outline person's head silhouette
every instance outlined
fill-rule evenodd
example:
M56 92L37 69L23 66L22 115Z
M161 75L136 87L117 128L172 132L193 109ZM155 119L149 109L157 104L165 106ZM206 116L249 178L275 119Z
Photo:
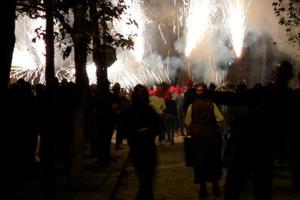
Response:
M149 103L149 95L148 91L146 87L140 84L139 84L135 86L133 90L132 97L132 104L136 106L141 106L148 105Z
M285 84L292 78L294 74L293 72L293 68L292 64L288 61L284 60L285 61L281 61L277 66L274 72L274 82L277 83L281 84Z

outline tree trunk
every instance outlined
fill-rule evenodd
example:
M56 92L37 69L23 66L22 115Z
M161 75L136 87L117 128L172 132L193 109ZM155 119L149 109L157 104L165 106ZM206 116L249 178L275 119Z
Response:
M9 115L10 111L8 105L8 90L10 79L10 75L11 65L15 42L15 26L16 4L17 0L12 0L5 2L5 6L3 5L0 12L0 24L1 28L0 33L0 94L1 98L0 103L0 118L1 116L0 128L2 139L1 137L2 144L0 149L2 162L2 169L0 174L1 178L5 183L2 189L3 191L2 195L1 195L3 199L7 199L11 198L11 190L14 186L12 185L14 177L15 171L13 171L13 159L11 151L7 150L11 148L11 143L8 141L13 141L15 136L11 134L10 129L9 123L11 123L9 120Z
M1 59L0 68L0 90L1 96L7 92L9 84L10 76L11 65L14 48L15 42L15 32L14 34L15 28L16 4L17 0L9 0L11 1L7 1L5 6L2 6L0 18L1 31L0 32L0 61Z
M83 182L82 177L82 151L84 140L84 132L86 113L87 103L87 99L89 83L87 74L86 69L87 57L88 37L85 33L86 29L85 30L86 23L85 19L87 11L87 7L84 0L78 0L76 5L74 7L74 32L72 35L74 46L75 68L75 72L76 84L78 87L79 97L77 106L75 107L74 116L74 131L72 140L71 155L71 167L70 172L69 183L74 187L78 187L82 186Z
M106 32L109 30L105 21L105 14L103 10L102 12L102 16L100 16L100 21L98 16L97 9L96 0L89 0L89 7L91 22L93 29L93 60L96 66L97 71L96 72L98 89L105 91L109 91L109 82L107 73L107 69L115 60L115 52L113 48L106 44ZM105 1L101 3L102 8L100 9L104 9L105 5ZM101 25L102 32L99 31L100 27ZM114 54L113 56L111 55Z
M91 22L93 28L93 60L96 66L97 86L96 105L97 135L98 141L96 141L98 147L97 158L98 163L101 164L108 162L110 162L111 156L111 138L113 133L114 127L114 121L112 107L112 97L110 91L110 84L108 78L107 72L107 68L115 61L115 56L110 56L108 49L109 50L113 50L112 52L115 53L114 49L106 44L106 38L105 33L109 31L105 21L105 13L103 12L99 19L96 6L96 0L89 0L89 7ZM104 10L105 6L105 2L102 2L102 8L99 8ZM102 31L100 33L100 25Z
M46 34L44 40L45 38L46 50L46 67L45 71L46 83L47 85L52 82L54 81L55 76L55 72L54 53L54 34L53 11L53 0L45 0L46 12Z

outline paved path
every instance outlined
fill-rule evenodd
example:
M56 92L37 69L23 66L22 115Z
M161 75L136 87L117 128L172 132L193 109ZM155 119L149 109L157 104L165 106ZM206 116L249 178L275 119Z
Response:
M85 187L71 190L65 189L65 176L58 176L57 183L57 189L56 200L133 200L137 191L138 183L132 165L129 163L126 168L115 196L113 195L121 173L126 165L126 161L128 157L128 145L124 145L125 149L121 150L114 150L114 140L113 139L112 150L112 155L116 158L116 162L114 162L109 165L101 167L96 166L91 168L91 164L95 162L95 159L86 157L83 162L84 166L83 175ZM192 168L185 167L183 152L182 136L177 135L175 139L175 145L171 145L165 142L161 145L157 145L158 150L159 162L155 182L155 186L156 200L197 200L198 189L198 185L193 184L193 179ZM39 185L40 184L38 168L34 172L36 178L28 177L20 181L17 187L11 189L11 200L44 200L41 196ZM290 183L290 172L285 168L277 168L277 175L274 180L274 185L273 200L300 200L300 194L293 194ZM243 192L241 200L252 200L250 189L250 184L247 184ZM224 175L220 185L223 189L224 183ZM209 200L213 197L209 196Z
M187 168L184 164L182 137L177 135L175 145L165 144L157 145L159 158L159 162L155 182L155 188L156 200L195 200L199 199L197 195L199 186L193 183L193 179L192 168ZM277 175L274 179L273 190L273 200L300 200L300 194L293 194L290 183L290 173L285 169L277 170ZM117 194L114 200L134 200L138 185L137 179L134 172L134 169L130 163L125 170L125 174L123 178ZM242 193L241 200L252 200L250 184L246 184L245 189ZM222 189L224 186L224 175L220 184ZM212 195L210 195L208 199L209 200L213 199ZM211 194L211 187L209 186L209 194Z
M102 166L96 165L95 166L96 158L91 158L89 153L83 157L82 181L82 185L77 188L67 188L66 176L60 173L59 174L60 169L57 169L56 178L56 183L55 200L110 200L113 194L119 178L120 174L124 168L128 157L128 146L124 145L125 148L122 150L118 150L114 149L114 144L112 144L112 154L116 161ZM36 168L34 172L30 173L28 176L18 180L17 186L11 189L10 194L11 192L10 199L4 199L7 200L45 200L42 193L40 189L41 180L41 176L39 167Z

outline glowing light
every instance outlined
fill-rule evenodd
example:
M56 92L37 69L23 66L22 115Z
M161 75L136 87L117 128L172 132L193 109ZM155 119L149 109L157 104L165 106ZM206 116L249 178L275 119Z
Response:
M55 75L59 80L66 79L66 80L75 82L75 70L74 65L70 65L72 66L60 66L56 67L56 73Z
M86 67L86 69L89 79L89 83L92 84L96 84L97 82L96 72L96 68L95 63L90 63L92 64L88 64Z
M246 11L250 0L180 0L182 1L173 0L174 9L178 9L177 14L171 22L173 34L178 36L177 37L180 48L176 49L179 52L184 52L185 56L189 58L184 61L187 66L188 74L193 77L197 78L194 69L195 63L191 55L192 51L199 45L209 44L210 39L213 38L213 34L220 30L214 27L225 27L226 32L221 32L222 36L218 42L224 43L223 36L227 34L230 39L236 57L240 57L242 53L243 44L246 31ZM138 83L148 85L163 82L171 82L172 64L169 59L162 56L152 50L151 43L145 39L151 37L151 31L144 31L148 23L156 23L156 20L151 21L146 18L143 8L143 0L123 0L128 7L119 20L114 21L112 25L114 28L113 32L120 33L124 35L133 35L134 49L130 50L117 49L117 60L112 66L108 68L108 77L111 83L119 82L122 87L130 88ZM44 29L44 20L32 20L26 17L16 19L16 42L12 65L11 77L16 78L24 78L27 80L44 83L45 81L44 73L45 61L45 45L42 38L37 39L36 43L32 43L31 39L36 36L34 29L40 27ZM199 58L206 61L201 62L207 72L202 73L203 79L208 80L212 80L216 83L223 81L226 74L225 70L221 71L217 67L223 57L219 60L215 57L206 57L214 53L207 51L205 56ZM73 57L68 58L68 61L63 61L57 47L56 50L57 53L55 71L56 75L60 80L65 79L69 81L75 81L74 75L75 73ZM89 59L88 64L86 69L90 80L90 84L96 84L96 67ZM158 28L162 40L168 47L169 36L167 31L163 32L165 27L171 27L164 24L158 24L150 27ZM139 26L127 24L131 20L135 20ZM232 55L226 54L223 59L232 58Z
M161 29L161 27L159 24L158 27L161 37L164 42L165 46L167 43L167 42L165 38L164 34Z
M214 13L213 1L209 0L190 0L190 2L187 13L186 21L185 50L185 55L188 56L195 47L205 36L211 28L212 27L211 18L211 17Z
M223 5L224 5L223 11L225 16L225 28L228 34L235 53L237 57L240 57L242 52L243 44L245 36L247 23L246 22L246 11L248 7L250 1L244 0L229 0L225 1Z
M19 18L16 21L15 32L17 36L16 41L12 62L12 66L21 66L25 70L29 69L33 70L37 68L45 65L45 44L43 38L36 38L35 42L32 42L32 39L36 37L35 29L41 27L41 30L44 30L45 26L45 20L41 19L32 20L28 17L23 17Z
M118 82L120 83L122 87L129 88L137 84L141 84L148 85L160 83L164 81L170 82L169 74L168 74L160 56L155 54L151 54L144 58L142 62L137 62L131 59L122 58L116 61L108 70L108 77L111 83Z
M134 0L125 0L125 4L128 6L126 10L122 15L120 20L115 20L114 25L115 28L117 32L127 36L133 35L134 47L134 49L130 51L134 56L137 61L141 61L143 57L144 53L144 37L143 33L145 29L146 18L142 8L141 7L141 1ZM138 24L136 25L132 24L130 25L127 23L131 20L133 20Z

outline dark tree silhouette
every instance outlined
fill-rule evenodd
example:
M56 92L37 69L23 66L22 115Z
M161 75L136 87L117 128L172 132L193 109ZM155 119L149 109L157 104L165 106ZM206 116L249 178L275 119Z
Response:
M0 58L1 62L0 67L0 90L1 94L5 94L7 91L9 83L11 65L13 53L15 41L15 36L14 32L15 30L15 26L16 6L17 0L12 0L7 2L5 6L2 6L0 14L0 23L1 27L0 36Z
M275 0L277 1L273 1L272 5L274 10L275 15L279 18L279 24L285 28L286 34L287 32L289 42L290 42L297 47L300 52L300 31L299 27L300 23L300 1L298 0Z

